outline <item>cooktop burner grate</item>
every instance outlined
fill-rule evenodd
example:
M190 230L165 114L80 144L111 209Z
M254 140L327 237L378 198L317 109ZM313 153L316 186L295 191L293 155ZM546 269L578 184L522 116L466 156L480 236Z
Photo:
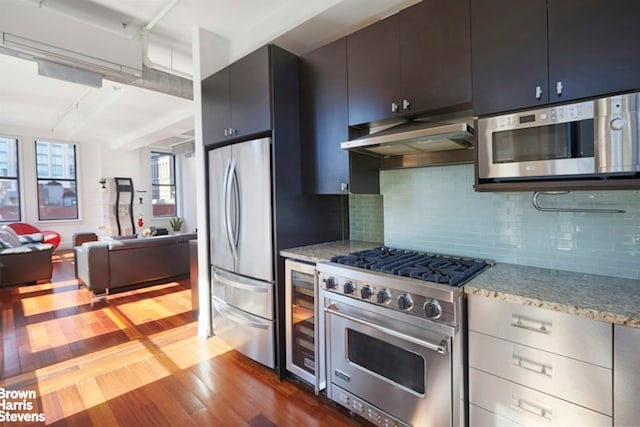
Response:
M332 257L331 261L340 264L427 281L455 286L460 286L491 265L489 262L482 260L404 250L385 247L381 247L373 249L356 252L348 255Z

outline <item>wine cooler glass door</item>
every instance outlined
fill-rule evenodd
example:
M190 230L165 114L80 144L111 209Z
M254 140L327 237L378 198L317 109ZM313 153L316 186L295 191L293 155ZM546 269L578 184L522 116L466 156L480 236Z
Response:
M287 337L287 369L294 374L313 385L319 390L319 379L316 374L318 369L319 352L318 345L318 320L316 303L315 266L298 262L286 260L286 275Z

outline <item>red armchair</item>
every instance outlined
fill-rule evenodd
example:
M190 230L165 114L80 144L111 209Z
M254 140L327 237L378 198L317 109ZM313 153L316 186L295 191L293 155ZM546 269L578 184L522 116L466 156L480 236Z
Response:
M9 224L9 228L10 227L19 235L31 234L36 233L42 233L44 238L44 243L48 243L53 245L54 250L60 245L61 237L59 233L54 231L48 230L41 230L29 224L25 223L18 222Z

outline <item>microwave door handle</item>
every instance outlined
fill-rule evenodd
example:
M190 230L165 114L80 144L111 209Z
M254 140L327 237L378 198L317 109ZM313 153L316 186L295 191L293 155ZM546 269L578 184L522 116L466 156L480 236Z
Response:
M356 317L335 310L336 306L334 304L324 309L325 312L362 325L370 327L378 331L400 339L406 341L419 345L433 351L435 351L441 354L445 354L448 352L448 348L445 338L439 343L435 343L410 336L398 331L392 330L383 326L372 323L368 321L364 321Z

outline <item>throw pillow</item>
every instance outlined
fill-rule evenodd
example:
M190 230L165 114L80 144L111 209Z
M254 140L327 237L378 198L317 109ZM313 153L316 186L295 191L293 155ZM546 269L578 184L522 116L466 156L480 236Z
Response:
M13 228L8 225L3 225L2 228L8 232L16 238L19 239L19 235L18 234Z
M20 241L22 244L33 243L43 243L44 241L44 237L42 233L30 233L32 234L28 234L20 235L18 236Z
M0 240L5 248L14 248L19 247L22 245L19 238L15 233L16 232L12 233L6 229L10 227L5 226L0 229Z

